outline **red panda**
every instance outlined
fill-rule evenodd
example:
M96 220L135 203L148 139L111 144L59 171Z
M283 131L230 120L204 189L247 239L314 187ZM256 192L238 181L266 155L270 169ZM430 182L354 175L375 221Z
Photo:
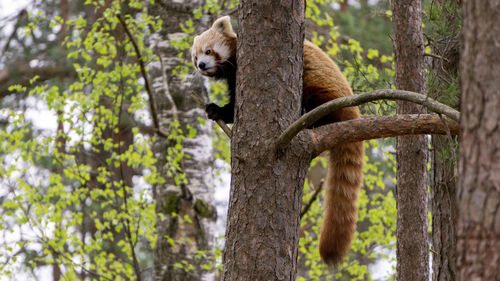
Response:
M324 262L328 264L338 264L348 251L356 228L358 195L362 181L362 171L364 155L364 148L363 141L338 145L329 151L329 158L325 197L324 218L320 233L319 251ZM236 79L236 34L232 28L229 15L216 20L210 29L195 37L192 48L192 60L197 70L203 75L214 78L227 80L230 96L230 100L228 104L222 107L212 103L206 106L206 111L209 118L215 120L220 119L227 123L232 123L234 118L234 110ZM322 50L306 40L304 46L303 90L302 105L303 111L307 112L324 103L340 97L353 95L350 86L338 67ZM313 127L324 125L330 123L360 118L360 113L358 107L350 107L336 111L316 122Z

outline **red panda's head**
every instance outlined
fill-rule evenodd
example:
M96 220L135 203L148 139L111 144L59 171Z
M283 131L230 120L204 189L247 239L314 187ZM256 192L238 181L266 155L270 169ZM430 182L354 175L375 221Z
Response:
M231 25L229 16L225 16L218 19L213 23L212 27L194 38L192 49L192 59L195 66L202 75L219 78L225 76L226 68L230 67L235 68L236 58L236 34L233 30Z

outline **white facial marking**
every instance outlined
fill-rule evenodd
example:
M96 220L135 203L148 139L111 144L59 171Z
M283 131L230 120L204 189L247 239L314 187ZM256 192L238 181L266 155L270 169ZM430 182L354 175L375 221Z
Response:
M200 73L207 76L211 76L215 74L217 70L215 58L214 57L209 55L205 55L204 52L198 55L197 67L196 65L196 67ZM198 66L202 63L204 64L204 68L202 69Z
M215 66L215 60L213 56L205 55L202 55L198 56L198 64L202 62L205 63L206 67L206 68L210 68Z
M220 55L220 56L223 61L227 60L230 56L230 50L228 46L226 44L222 43L216 43L213 47L213 51Z
M205 43L202 47L202 52L205 53L205 52L208 48L208 45L206 44Z

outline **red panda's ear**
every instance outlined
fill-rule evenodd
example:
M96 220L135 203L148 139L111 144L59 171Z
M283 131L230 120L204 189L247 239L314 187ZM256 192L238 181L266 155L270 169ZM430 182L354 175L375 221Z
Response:
M225 34L227 36L232 37L236 37L236 35L232 28L229 16L225 16L218 19L213 23L212 28L213 29L218 32Z

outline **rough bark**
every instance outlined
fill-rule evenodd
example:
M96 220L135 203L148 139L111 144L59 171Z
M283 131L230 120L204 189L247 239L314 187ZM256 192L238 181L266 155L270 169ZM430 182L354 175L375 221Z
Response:
M427 213L427 163L428 145L426 136L405 136L397 138L397 185L396 190L397 212L397 280L428 280L429 273L428 266ZM394 47L396 71L396 89L425 93L424 50L421 15L421 2L417 0L401 0L399 1L391 1L393 14L394 42ZM405 102L397 102L397 114L425 113L424 108Z
M456 196L455 164L454 157L450 149L455 149L450 142L449 136L441 136L433 135L431 143L432 147L431 158L431 189L432 233L432 252L433 256L432 263L432 281L456 281L456 227L458 212Z
M348 0L343 0L340 4L340 10L343 12L347 12L349 8L349 5Z
M302 74L304 26L304 3L298 0L272 1L241 0L239 8L238 52L238 64L235 124L233 128L232 149L232 177L226 237L226 245L223 261L224 265L223 280L295 280L299 237L299 221L303 184L311 157L304 151L308 146L299 139L295 140L287 150L280 155L275 155L273 146L280 133L300 116L300 104L302 89Z
M193 91L207 100L207 91L202 78L189 76L184 80L172 73L176 66L182 63L177 55L179 51L171 44L171 40L178 40L183 34L179 24L192 18L194 8L201 8L205 1L174 1L164 0L155 2L152 10L160 16L164 23L160 34L155 34L153 38L153 50L161 59L150 65L152 86L155 99L159 126L162 131L168 131L169 125L176 117L185 133L187 124L196 129L196 137L186 139L182 142L183 152L187 155L182 159L181 168L187 179L187 184L176 184L174 178L170 177L165 184L155 186L154 195L159 216L157 227L158 240L154 258L154 280L177 280L181 281L200 280L213 280L215 276L214 270L203 270L200 266L206 259L194 259L197 251L207 251L211 255L214 246L215 218L215 208L212 160L211 122L206 122L203 126L197 118L206 118L204 111L188 93ZM167 150L174 144L159 136L155 146L158 162L158 170L163 176L167 175L166 166ZM206 28L210 20L206 15L199 20L195 20L193 24L198 33ZM175 269L174 265L183 261L195 268L189 272L183 267ZM191 219L192 223L182 219L187 215ZM174 245L169 244L167 237L175 241ZM189 58L189 50L184 57ZM171 216L174 212L178 216Z
M500 50L499 46L500 28L498 21L500 17L500 3L496 1L463 1L463 38L464 42L460 64L462 76L461 83L462 94L461 105L462 114L461 125L462 130L460 148L458 200L459 200L458 243L457 242L459 280L500 280L500 172L500 128L499 124L500 116Z
M456 266L456 251L457 233L456 229L458 218L458 206L456 192L456 170L458 150L456 146L458 137L432 135L431 142L430 206L432 217L432 281L457 281ZM458 102L459 91L455 84L458 80L459 57L460 7L459 1L455 0L436 1L433 7L434 11L442 16L430 19L431 30L428 35L431 43L432 53L436 55L431 58L431 65L427 83L428 87L428 95L437 100L446 102L454 108L459 108ZM446 26L446 30L442 30L441 26Z
M317 129L306 131L311 134L315 151L314 155L318 155L332 146L341 143L352 142L380 138L410 135L428 134L457 135L459 131L458 123L448 119L442 120L437 114L414 114L410 115L399 115L359 119L331 124Z
M284 148L290 141L290 140L302 130L311 126L315 122L330 113L342 108L360 105L372 101L384 99L391 100L403 100L412 102L423 105L430 110L444 115L457 122L459 121L459 113L457 110L416 93L402 90L383 89L381 90L377 90L363 94L338 98L323 104L308 112L303 115L285 130L281 135L278 141L278 149Z

